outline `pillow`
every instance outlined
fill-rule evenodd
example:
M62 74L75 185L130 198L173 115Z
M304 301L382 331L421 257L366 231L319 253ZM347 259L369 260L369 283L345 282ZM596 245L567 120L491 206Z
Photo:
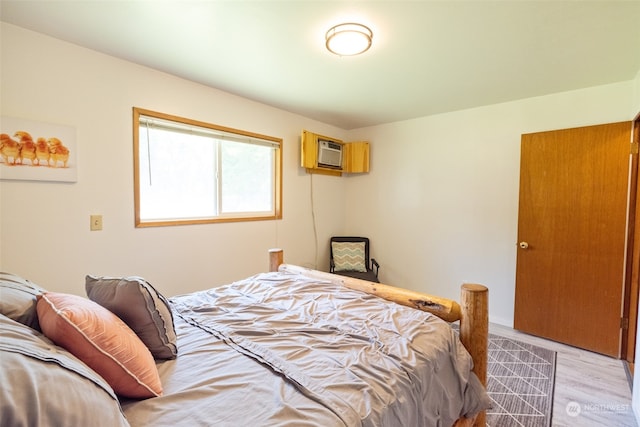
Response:
M66 350L54 344L40 333L25 325L0 315L0 407L0 424L10 426L53 426L57 425L109 427L129 427L113 389L94 371Z
M36 297L46 290L23 278L10 273L0 273L0 313L16 321L39 331L40 328L36 311Z
M334 271L349 271L366 272L367 270L365 263L365 242L331 242L334 264Z
M55 343L65 348L102 376L118 395L133 398L144 398L162 395L162 388L154 359L144 344L128 326L114 314L97 304L85 298L74 295L50 292L46 292L38 296L37 311L40 325L44 334Z
M149 349L152 355L157 359L174 359L177 354L177 341L171 309L167 300L150 284L141 277L126 277L122 278L108 277L98 277L87 275L85 285L86 291L89 298L118 316L132 329Z

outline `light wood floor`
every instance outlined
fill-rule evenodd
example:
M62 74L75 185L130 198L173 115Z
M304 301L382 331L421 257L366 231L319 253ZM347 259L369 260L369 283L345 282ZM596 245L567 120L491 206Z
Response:
M511 328L495 324L490 324L490 332L553 350L557 352L556 377L553 409L552 426L573 427L602 427L638 427L631 407L631 390L623 362L612 358L522 333ZM636 375L640 373L636 367Z

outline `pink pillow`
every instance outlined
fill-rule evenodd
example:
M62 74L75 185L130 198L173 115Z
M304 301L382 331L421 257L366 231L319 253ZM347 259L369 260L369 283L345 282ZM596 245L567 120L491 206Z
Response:
M55 343L65 348L103 377L116 393L122 396L133 398L145 398L159 396L163 393L159 376L153 357L145 345L129 327L115 315L91 300L74 295L50 292L46 292L37 297L37 313L41 328L44 334Z

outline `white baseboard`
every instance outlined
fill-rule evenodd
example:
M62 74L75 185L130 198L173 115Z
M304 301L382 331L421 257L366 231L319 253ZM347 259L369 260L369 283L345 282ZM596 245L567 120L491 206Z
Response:
M500 317L490 315L489 318L489 322L492 323L511 328L513 328L513 319L508 319Z

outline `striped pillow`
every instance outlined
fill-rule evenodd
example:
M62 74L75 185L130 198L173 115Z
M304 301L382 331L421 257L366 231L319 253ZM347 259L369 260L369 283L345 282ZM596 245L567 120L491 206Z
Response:
M174 327L171 309L166 298L144 279L136 276L126 277L101 277L86 275L85 288L89 299L99 304L118 316L134 331L151 352L155 359L175 359L177 354L177 338Z
M367 271L365 263L365 242L331 242L334 262L335 267L334 271L350 271L365 272Z

